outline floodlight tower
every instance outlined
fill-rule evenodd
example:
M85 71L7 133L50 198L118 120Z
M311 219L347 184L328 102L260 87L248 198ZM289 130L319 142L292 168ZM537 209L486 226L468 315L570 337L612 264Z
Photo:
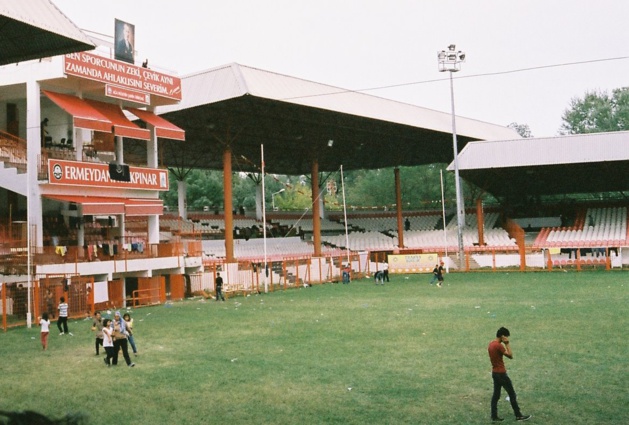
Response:
M464 252L463 241L463 229L465 225L465 214L460 182L458 162L458 152L456 128L453 77L453 73L461 70L461 63L465 61L465 53L459 50L457 52L455 44L450 44L447 50L438 51L438 63L440 72L449 72L451 97L452 130L455 178L457 221L458 254L459 264L459 270L463 269Z

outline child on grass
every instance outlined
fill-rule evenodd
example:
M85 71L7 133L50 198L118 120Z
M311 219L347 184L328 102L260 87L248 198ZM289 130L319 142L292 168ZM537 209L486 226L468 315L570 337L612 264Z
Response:
M99 311L96 311L93 320L93 324L91 330L96 332L95 337L95 350L97 357L99 354L99 346L103 346L103 330L102 332L103 324L101 314Z
M132 348L133 353L137 356L137 349L134 341L133 332L133 319L131 318L129 313L125 313L123 316L128 334L127 339L128 337L128 341Z
M65 300L65 297L60 297L60 302L58 306L58 312L57 326L61 335L68 334L72 335L68 331L68 305Z
M120 311L116 311L114 315L113 327L114 351L112 362L113 365L117 365L118 361L118 355L121 349L122 350L123 356L128 367L134 367L135 363L131 362L128 352L128 333L126 327L126 323L122 317Z
M111 360L114 356L114 346L112 334L113 334L113 329L110 327L111 323L111 319L105 318L103 321L102 334L103 332L103 347L106 352L106 357L104 361L107 366L111 366Z
M48 313L44 312L41 317L39 322L41 328L40 337L43 350L47 350L50 321Z

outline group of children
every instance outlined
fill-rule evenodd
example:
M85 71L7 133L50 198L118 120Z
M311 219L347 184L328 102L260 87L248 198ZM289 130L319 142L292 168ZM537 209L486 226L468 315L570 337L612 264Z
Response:
M389 278L388 268L385 266L386 267L382 270L376 271L374 274L374 280L376 284L376 285L380 284L384 285L385 279L387 283L388 282L390 281Z
M437 287L441 287L443 283L444 279L443 275L444 267L443 269L444 262L442 261L441 260L440 264L435 265L435 267L433 270L433 276L430 282L431 285L437 282Z
M444 280L443 274L444 270L444 263L442 260L439 265L438 263L433 270L433 276L430 282L431 285L437 282L437 287L442 287ZM377 271L374 275L374 280L376 284L384 284L384 280L389 281L388 270L385 266L384 270Z
M91 330L95 333L95 347L96 355L99 356L99 347L103 347L106 353L104 360L106 366L117 365L120 351L121 350L127 366L134 367L136 364L131 361L128 350L130 344L134 355L138 355L137 350L133 336L133 320L128 312L121 316L120 311L116 311L113 320L109 318L102 318L101 313L97 311L94 316ZM65 301L65 297L61 297L58 307L58 313L57 326L61 335L67 334L74 335L68 331L67 317L68 319L68 305ZM48 312L44 312L39 320L41 341L43 350L47 350L48 346L48 337L50 330L50 317Z
M136 364L131 361L128 350L130 344L134 355L138 355L133 335L133 320L128 312L121 316L120 311L116 311L113 320L109 318L102 318L101 313L96 311L93 321L92 331L96 332L95 345L96 356L99 356L99 347L102 346L106 352L106 356L103 361L108 367L112 365L117 365L120 351L121 350L127 366L134 367Z

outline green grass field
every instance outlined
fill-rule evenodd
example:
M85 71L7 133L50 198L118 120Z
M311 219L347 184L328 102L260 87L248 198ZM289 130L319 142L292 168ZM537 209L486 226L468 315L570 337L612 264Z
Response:
M447 275L443 289L428 285L429 275L392 276L391 283L376 287L371 279L356 280L349 285L331 284L231 299L224 303L196 300L134 310L136 342L139 350L135 368L105 367L101 358L94 355L91 321L70 320L70 330L75 336L60 336L52 326L48 352L41 352L38 327L14 329L0 335L1 389L0 410L34 410L58 418L72 412L83 412L92 424L489 424L489 401L493 390L486 347L500 325L510 328L514 359L505 361L524 413L534 415L529 424L629 424L627 340L629 286L626 272L598 272L516 273L472 273ZM513 414L503 392L498 413L512 423Z

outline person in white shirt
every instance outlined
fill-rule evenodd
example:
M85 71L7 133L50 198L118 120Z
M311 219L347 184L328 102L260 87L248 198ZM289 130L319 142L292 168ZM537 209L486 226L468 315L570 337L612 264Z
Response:
M106 357L104 360L105 364L109 367L111 364L111 360L114 356L114 353L113 330L110 326L111 324L111 319L105 318L103 321L103 326L102 330L103 336L103 347L106 352Z
M48 339L50 322L48 313L44 312L41 317L39 323L41 328L40 337L43 350L46 350L48 345Z
M65 297L60 297L60 302L58 306L58 310L59 314L58 315L57 326L61 335L68 334L68 326L67 322L68 316L68 305L65 301Z

